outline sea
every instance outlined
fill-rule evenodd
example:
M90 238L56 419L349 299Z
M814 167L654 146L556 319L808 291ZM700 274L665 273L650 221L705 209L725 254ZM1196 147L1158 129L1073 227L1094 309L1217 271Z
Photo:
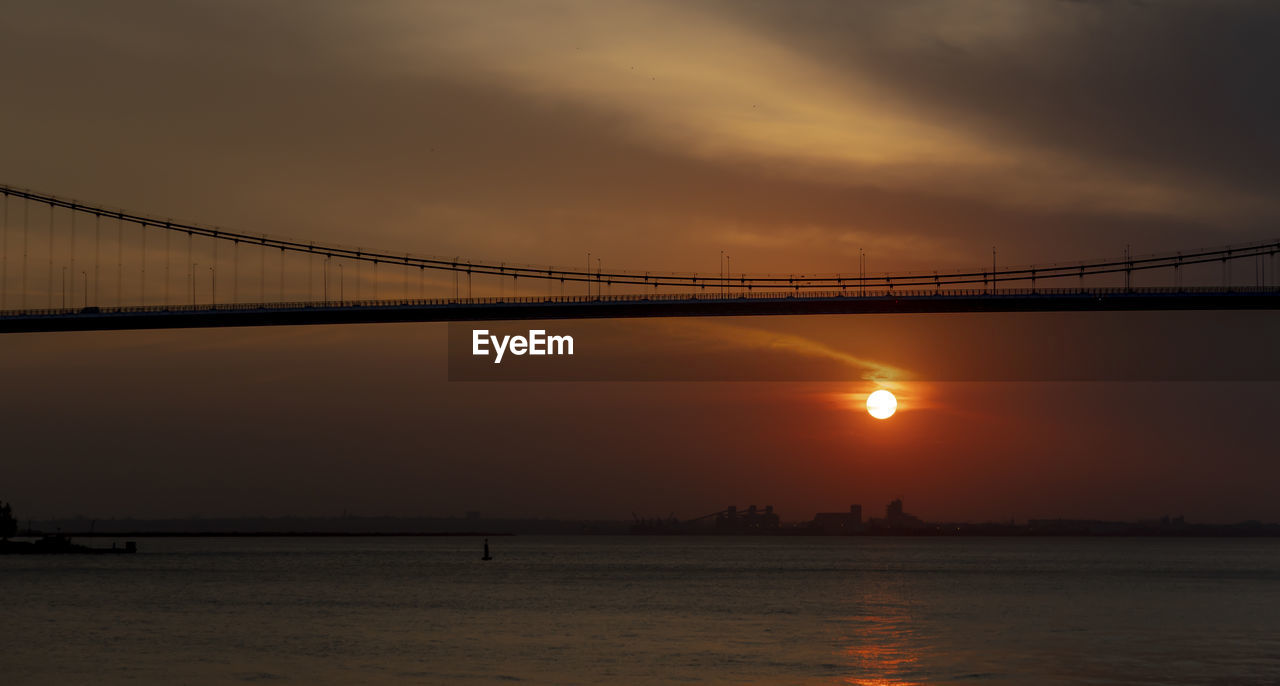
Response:
M483 540L473 537L141 538L138 555L0 556L0 684L238 684L856 684L888 686L931 684L1280 684L1280 539L759 537L519 536L489 538L493 560L481 561ZM107 538L79 542L109 546Z

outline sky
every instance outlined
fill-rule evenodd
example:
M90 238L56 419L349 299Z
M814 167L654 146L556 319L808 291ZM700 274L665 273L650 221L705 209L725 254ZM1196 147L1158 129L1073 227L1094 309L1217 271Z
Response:
M463 259L580 266L588 252L606 268L717 272L723 250L737 272L857 272L861 250L871 272L983 268L995 246L1002 267L1276 239L1280 103L1270 67L1280 61L1280 7L1252 2L902 2L335 3L239 2L4 3L0 59L12 66L0 82L0 182L144 213L251 232ZM1272 344L1280 341L1274 314L820 317L577 324L582 342L612 345L608 381L450 382L445 324L15 335L0 338L1 497L32 517L326 514L488 514L626 519L635 514L697 516L731 504L775 504L787 520L858 504L875 513L893 496L926 519L1135 518L1181 513L1196 521L1278 520L1276 440L1264 422L1280 405ZM877 422L857 406L879 384L900 394L899 415ZM689 382L687 370L715 368L743 382ZM301 297L303 264L293 262L282 295ZM453 278L431 274L426 291L451 295ZM475 295L505 293L511 283L476 282ZM1141 275L1138 285L1166 285L1169 275ZM1204 269L1192 281L1217 284L1218 270Z

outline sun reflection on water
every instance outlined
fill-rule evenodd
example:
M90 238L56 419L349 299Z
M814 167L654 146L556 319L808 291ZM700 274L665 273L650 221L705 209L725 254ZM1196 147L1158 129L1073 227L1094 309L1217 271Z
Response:
M846 618L851 632L841 639L848 644L837 653L849 666L850 675L843 679L842 683L860 686L919 686L922 682L912 677L920 670L914 625L905 605L891 593L881 592L867 598L866 612Z

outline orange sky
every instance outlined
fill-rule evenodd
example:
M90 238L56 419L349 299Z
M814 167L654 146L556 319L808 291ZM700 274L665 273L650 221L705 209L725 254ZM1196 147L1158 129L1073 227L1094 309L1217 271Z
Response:
M562 265L584 264L588 250L609 268L717 271L720 251L731 253L735 272L856 272L860 248L872 271L985 267L996 244L1002 265L1056 261L1275 238L1279 108L1266 66L1280 61L1272 7L1071 3L586 3L312 3L231 2L208 6L128 2L17 6L0 30L0 59L26 67L5 76L0 181L79 199L247 231L418 253ZM673 339L736 344L744 366L762 349L777 368L841 365L861 379L884 364L918 376L895 419L877 423L839 399L869 389L855 383L473 383L447 383L444 325L10 336L0 339L6 481L20 510L34 516L337 513L449 514L464 511L571 516L700 515L728 504L775 503L789 519L860 502L871 512L898 494L926 518L1135 517L1184 512L1193 520L1280 519L1265 486L1279 476L1264 418L1278 409L1272 370L1241 384L1277 336L1271 313L1231 320L1188 314L1166 319L1081 320L1069 351L1111 340L1123 365L1151 360L1142 375L1109 368L1098 383L1064 383L1054 360L1007 343L1025 336L1047 346L1040 326L1010 317L836 318L640 323ZM1182 358L1213 362L1194 382L1176 371ZM304 263L290 264L289 296L301 295ZM622 349L620 365L635 364L651 351ZM432 294L452 293L450 276L429 283ZM588 340L629 331L587 327ZM510 287L483 281L476 295Z

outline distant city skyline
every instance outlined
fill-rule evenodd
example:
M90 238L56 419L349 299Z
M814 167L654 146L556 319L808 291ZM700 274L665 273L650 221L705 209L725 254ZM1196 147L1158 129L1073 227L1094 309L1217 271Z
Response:
M1255 521L1211 522L1189 520L1183 515L1164 514L1128 520L1056 517L974 521L943 517L930 522L907 511L904 498L898 497L864 515L864 507L856 503L839 512L782 513L771 504L729 505L716 511L695 516L687 513L647 516L632 511L631 517L557 518L533 514L494 516L475 510L460 513L408 516L372 515L344 511L339 514L304 516L190 516L165 518L105 518L78 513L70 517L14 518L11 508L0 504L0 518L10 523L9 535L26 537L57 532L81 536L134 534L163 536L354 535L395 536L433 535L524 534L740 535L745 534L768 535L1135 535L1280 536L1280 523Z

